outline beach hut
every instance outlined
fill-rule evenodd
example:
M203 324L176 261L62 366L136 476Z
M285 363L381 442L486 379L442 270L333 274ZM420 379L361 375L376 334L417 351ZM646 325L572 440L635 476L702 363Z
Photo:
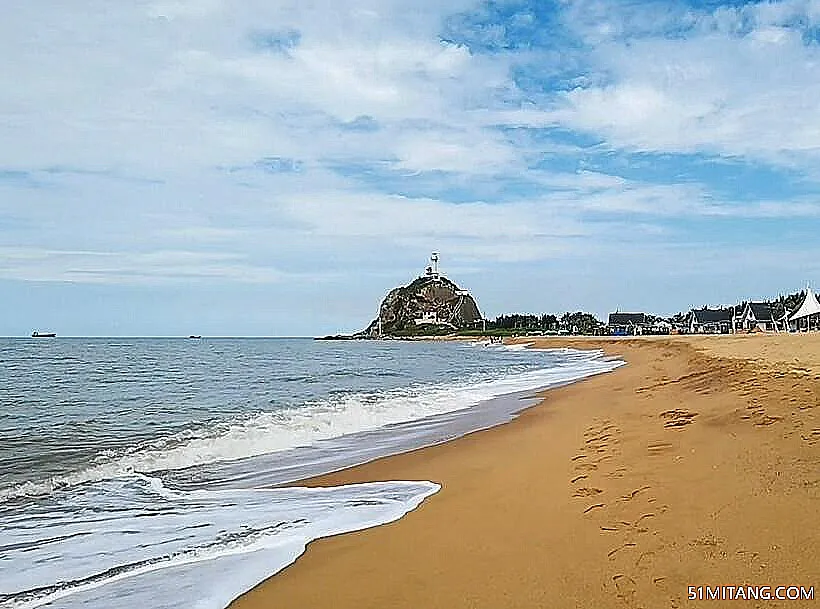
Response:
M644 334L649 325L646 313L629 313L615 312L609 314L607 327L611 335L637 335Z
M738 328L747 331L779 331L783 325L783 311L778 312L772 304L765 302L747 302L741 314L739 321Z
M735 311L733 307L712 309L705 307L701 309L692 309L689 315L689 333L714 334L724 334L733 333L735 328Z
M811 288L807 286L804 299L800 307L788 317L789 322L798 330L805 330L818 329L820 326L820 303Z

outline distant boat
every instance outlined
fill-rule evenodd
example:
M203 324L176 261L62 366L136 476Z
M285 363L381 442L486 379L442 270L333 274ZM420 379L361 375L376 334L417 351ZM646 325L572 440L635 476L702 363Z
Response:
M192 339L200 339L203 337L200 335L191 335L187 338Z
M31 335L31 337L36 338L52 338L56 337L56 333L43 333L36 331L34 331Z

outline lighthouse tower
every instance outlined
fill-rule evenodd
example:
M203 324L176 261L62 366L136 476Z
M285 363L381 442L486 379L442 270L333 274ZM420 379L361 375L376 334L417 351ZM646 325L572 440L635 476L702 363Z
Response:
M439 252L432 252L430 259L431 265L427 267L427 275L437 281L440 277L438 266L439 258Z

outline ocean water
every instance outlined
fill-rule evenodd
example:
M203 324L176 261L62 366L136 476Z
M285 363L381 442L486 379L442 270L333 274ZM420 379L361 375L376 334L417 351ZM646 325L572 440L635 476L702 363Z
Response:
M326 488L303 488L280 485L413 448L437 443L506 421L533 402L533 391L612 370L622 363L592 351L538 350L461 343L381 342L327 342L304 339L0 339L0 607L107 608L114 607L222 609L235 597L294 561L313 539L397 520L439 489L435 481L395 481Z

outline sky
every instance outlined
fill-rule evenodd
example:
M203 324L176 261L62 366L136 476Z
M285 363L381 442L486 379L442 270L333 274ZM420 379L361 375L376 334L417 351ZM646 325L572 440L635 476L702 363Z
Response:
M440 251L442 272L473 293L486 317L512 312L647 311L662 314L797 291L820 275L820 0L789 0L757 3L680 0L293 0L8 0L0 24L0 336L23 336L35 329L81 336L306 336L362 329L374 316L385 293L422 273L431 251Z

